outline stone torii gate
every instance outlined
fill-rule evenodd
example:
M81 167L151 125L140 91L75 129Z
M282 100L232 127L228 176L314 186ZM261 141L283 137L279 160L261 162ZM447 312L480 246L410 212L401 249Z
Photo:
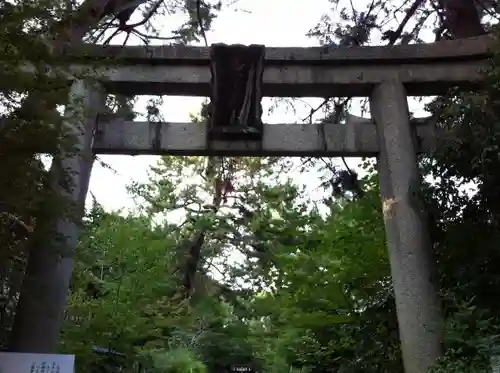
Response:
M406 95L422 96L444 94L448 88L456 86L475 86L482 81L481 69L487 66L491 41L489 37L438 42L433 44L384 47L316 48L266 48L259 46L214 46L210 48L179 46L128 47L87 45L65 49L64 53L75 58L74 72L88 67L88 57L96 61L92 74L99 81L106 92L128 96L149 94L154 95L212 96L209 123L167 123L135 122L119 116L96 118L97 107L87 112L87 123L98 123L94 129L93 152L101 154L147 154L273 156L378 156L381 193L404 364L407 373L424 373L440 354L442 325L440 303L432 276L431 244L417 191L420 177L417 165L416 153L431 150L443 136L432 119L410 120ZM260 101L263 96L308 97L370 97L372 121L349 116L345 124L268 124L260 122ZM73 85L74 97L84 97L86 103L92 102L93 93L88 87L77 80ZM83 52L87 62L77 61Z

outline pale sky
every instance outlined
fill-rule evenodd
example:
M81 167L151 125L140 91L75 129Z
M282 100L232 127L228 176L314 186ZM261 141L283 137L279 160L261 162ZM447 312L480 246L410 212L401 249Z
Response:
M328 0L308 0L307 2L295 0L239 0L231 7L222 11L215 20L211 31L206 33L209 44L218 42L248 44L263 44L267 46L300 46L305 47L319 45L316 40L304 36L332 6ZM101 160L108 164L115 172L96 164L92 174L90 190L106 209L130 209L134 203L124 187L132 181L147 182L147 174L149 166L155 163L158 157L148 156L100 156ZM174 96L176 97L164 97L163 119L172 122L189 122L189 114L198 113L203 98ZM295 106L295 114L283 106L273 111L272 115L268 115L267 110L271 101L267 98L263 100L264 106L264 121L270 123L288 123L299 122L309 114L309 107L304 104ZM297 173L293 177L301 184L311 179L311 175L301 175ZM316 106L322 99L307 99L310 105ZM360 159L352 159L347 162L352 167L356 166ZM164 24L179 23L179 18L173 17L172 21ZM361 115L359 111L353 110L352 114ZM315 190L318 183L310 184ZM315 118L319 118L324 114L320 113Z

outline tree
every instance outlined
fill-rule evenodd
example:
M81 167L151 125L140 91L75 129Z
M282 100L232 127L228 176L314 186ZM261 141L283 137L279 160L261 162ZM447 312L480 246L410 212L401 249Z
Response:
M440 98L431 107L441 124L460 136L460 141L425 159L425 177L432 168L432 176L438 177L438 184L424 190L432 214L429 224L433 232L433 238L439 259L439 274L442 280L441 291L444 295L448 329L444 342L448 352L442 365L436 369L460 371L485 369L495 344L496 336L493 324L496 317L470 300L470 288L463 293L456 288L456 281L460 278L471 287L478 283L480 269L485 270L484 261L490 262L492 254L488 242L493 233L490 221L491 207L478 208L478 204L487 192L490 201L494 200L496 184L483 183L483 180L494 180L495 171L485 168L483 161L490 162L489 155L485 154L483 144L479 145L472 133L477 132L476 137L485 140L491 146L486 148L494 153L496 141L495 132L489 123L491 111L478 103L489 102L485 97L496 97L489 92L464 99L460 90L451 93L447 99ZM309 33L318 37L323 44L352 45L362 45L370 42L371 38L380 36L390 44L397 42L406 43L430 40L422 31L431 26L437 40L444 38L456 38L480 35L486 30L490 30L497 17L496 10L488 7L476 7L472 1L443 1L438 4L420 1L402 3L404 2L372 2L367 4L365 9L356 9L348 5L341 9L341 20L335 27L326 15L320 24ZM483 265L476 267L464 278L465 272L459 269L457 254L451 254L450 240L470 254L471 246L467 245L462 235L455 236L457 224L461 233L477 230L477 214L481 214L484 227L480 222L482 235L487 240L479 260ZM458 190L464 181L479 182L480 192L474 197L465 196ZM398 12L403 20L388 27L387 15L397 17ZM478 119L487 121L482 126L460 125L456 123L470 123L473 117L476 124ZM462 302L457 304L452 298L458 290L464 297ZM482 159L480 169L466 154ZM474 216L474 229L461 218L465 214L470 220ZM340 99L335 107L345 107L348 100ZM495 270L489 268L487 278L496 278ZM479 282L483 292L489 287L483 282ZM477 328L466 328L467 323L477 324ZM497 77L487 84L496 87ZM471 149L482 154L470 153ZM496 107L490 102L491 109Z
M237 211L240 205L230 199L244 204L245 198L260 198L245 183L254 183L256 174L270 174L265 159L223 159L219 166L233 164L231 174L222 172L222 168L213 170L218 177L196 177L197 171L213 164L212 160L192 157L165 157L154 171L158 177L149 185L135 185L132 189L147 201L142 216L121 218L115 214L106 214L96 206L87 222L76 265L71 297L69 322L64 333L64 345L68 351L77 352L83 358L82 369L96 364L95 359L89 352L93 343L108 346L129 356L152 357L151 364L169 364L174 357L181 356L184 362L191 361L187 356L197 357L209 371L220 371L239 364L258 364L252 351L253 347L246 339L247 329L244 318L248 294L244 291L238 292L230 281L218 282L210 278L208 270L216 268L210 261L224 256L224 251L241 244L233 239L234 234L245 229L248 224ZM165 222L152 223L152 218L160 214L171 213L181 207L187 210L184 223L178 225ZM216 179L232 176L234 190L222 195ZM174 188L191 171L194 175L182 190ZM259 190L268 191L267 197L272 201L276 199L276 187L267 190L263 185ZM220 198L219 208L212 216L214 204L203 204L214 200ZM193 266L193 237L196 242L196 261ZM201 245L197 238L201 235L205 237ZM100 266L91 265L97 262Z
M385 2L377 0L360 4L337 0L331 0L333 7L331 11L340 15L340 21L334 22L329 13L325 14L319 24L311 30L310 35L317 37L325 44L337 44L341 46L367 44L376 33L389 44L429 41L429 36L423 35L423 31L429 30L433 31L436 40L477 36L484 34L485 30L489 29L491 19L496 19L496 2L485 0L446 0L440 1L428 0L401 0ZM394 18L394 22L388 20Z
M23 214L38 222L29 244L30 257L26 269L26 274L21 297L19 301L11 348L15 350L52 351L56 345L71 272L71 257L65 255L62 263L57 260L61 253L71 252L74 248L93 160L93 156L81 154L91 141L91 130L76 138L73 127L70 143L78 143L77 149L58 139L67 136L58 124L64 121L55 109L57 104L64 103L67 92L62 85L55 85L40 75L34 82L31 76L17 84L7 84L2 94L10 109L4 114L2 128L2 142L8 141L9 147L3 148L10 152L29 149L31 144L26 144L24 138L35 139L38 132L42 133L57 150L52 162L51 170L47 174L30 154L21 156L9 165L15 173L16 169L37 167L30 174L43 175L43 187L39 187L42 176L37 176L30 187L43 189L43 202ZM74 43L85 37L102 22L112 19L104 27L108 30L115 18L119 20L118 29L106 37L107 44L119 31L137 35L147 40L149 36L140 31L140 26L149 24L153 15L163 7L162 3L109 1L104 3L87 0L76 9L52 2L3 4L2 21L6 26L5 50L18 51L15 59L9 62L6 71L12 71L16 79L25 77L18 67L18 60L35 60L37 65L49 64L56 56L51 51L52 47L62 42ZM204 33L203 28L209 27L214 12L220 5L190 1L179 9L188 13L188 22L175 32L175 38L184 41L193 40ZM128 18L141 3L145 8L146 14L144 20L134 25L127 24ZM53 210L57 204L71 207L72 213ZM18 181L14 180L6 185L5 195L9 195ZM37 38L42 31L54 39L54 43ZM17 298L18 288L8 286L9 297ZM106 32L101 32L89 36L97 41L102 40ZM14 212L9 201L5 211L10 214ZM58 201L50 204L49 197ZM33 50L40 50L34 57ZM55 124L56 132L50 128ZM33 194L34 202L39 198ZM53 237L59 237L56 243Z
M436 182L429 186L429 204L432 208L436 249L440 266L441 289L447 302L448 334L447 345L449 355L444 364L454 371L484 371L489 365L489 359L496 354L498 316L496 312L495 298L498 273L495 263L498 255L493 243L498 237L497 196L498 174L494 165L497 161L497 125L496 110L498 78L497 55L492 61L483 90L474 92L464 91L455 91L432 102L428 108L439 118L439 124L448 130L460 140L446 144L440 148L432 158L424 160L424 169L434 176ZM472 183L477 191L467 192L463 190L467 183Z

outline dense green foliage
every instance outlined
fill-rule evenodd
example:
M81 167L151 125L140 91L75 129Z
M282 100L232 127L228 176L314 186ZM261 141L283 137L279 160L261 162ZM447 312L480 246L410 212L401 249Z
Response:
M374 345L372 331L363 332L362 327L373 322L367 315L368 310L386 307L390 291L385 243L376 187L372 185L362 200L341 207L335 203L325 216L306 207L307 199L290 181L276 179L277 169L286 166L273 159L232 159L222 161L233 165L232 182L234 188L210 218L208 211L201 214L203 199L210 200L210 182L196 179L180 188L173 188L181 177L189 181L186 169L191 166L193 174L207 163L205 159L167 157L155 171L158 176L153 183L134 187L134 191L146 199L143 215L124 217L104 212L96 205L87 220L74 278L70 315L64 335L65 349L79 352L81 365L94 361L90 351L93 344L109 346L128 355L157 353L202 363L210 372L240 364L252 364L268 372L294 369L339 370L330 362L358 356L367 346ZM178 294L184 285L185 257L186 237L196 236L199 231L205 232L206 236L198 271L202 279L194 282L190 301ZM151 224L153 214L173 210L181 205L189 209L181 225ZM380 346L385 354L397 354L392 345ZM222 277L217 271L225 271L225 280L207 280L207 275ZM351 337L353 333L366 334L361 345ZM224 255L233 256L226 263L212 264ZM343 343L331 341L332 333L342 335ZM395 327L394 322L381 330L389 334ZM353 362L346 369L356 369L360 366ZM394 345L397 345L397 333L393 333Z
M56 62L63 74L66 70L64 56L52 48L51 40L67 40L68 34L77 39L86 22L93 24L86 10L95 6L91 0L79 4L49 0L35 1L0 1L0 48L3 52L0 61L0 105L2 110L0 117L0 167L5 174L0 181L0 281L2 285L0 292L0 329L0 346L5 348L8 343L26 267L26 258L31 250L39 250L39 243L50 242L55 220L61 216L73 218L75 208L62 196L56 186L62 180L61 190L74 187L65 179L71 175L58 175L57 169L47 172L41 157L32 152L51 152L56 155L72 153L75 140L68 136L68 130L64 124L61 106L67 103L68 93L67 81L56 74L49 79L45 74L47 65ZM200 39L203 33L198 24L209 28L215 12L220 8L220 4L207 2L199 6L195 1L179 2L165 2L155 5L145 1L143 6L135 1L132 10L139 6L144 16L143 20L129 29L116 28L117 17L109 13L109 6L102 16L105 22L101 22L86 39L91 42L110 43L119 32L134 35L140 39L162 38L154 24L155 18L167 11L171 14L184 15L184 23L172 30L172 40L187 42ZM23 70L21 63L30 63L38 73L33 79L33 74ZM107 109L112 112L117 109L115 98L109 97ZM61 248L53 247L50 256L59 257ZM37 240L30 234L35 226L39 228L36 232ZM36 222L42 222L50 228L44 229ZM25 240L29 234L33 239ZM82 211L78 205L76 211Z

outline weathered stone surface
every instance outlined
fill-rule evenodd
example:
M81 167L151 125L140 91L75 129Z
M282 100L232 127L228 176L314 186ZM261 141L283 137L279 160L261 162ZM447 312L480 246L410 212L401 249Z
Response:
M435 95L444 93L450 88L456 86L474 86L483 80L482 70L488 65L486 61L477 61L449 63L374 66L339 66L335 67L313 66L295 66L269 67L264 69L262 92L262 96L303 97L340 97L344 96L366 97L370 95L374 86L385 80L397 78L405 84L409 95ZM210 84L211 74L208 66L122 66L106 68L95 68L85 73L100 79L110 92L128 95L177 95L209 97L211 93ZM73 68L75 74L81 73L84 68L80 65Z
M420 44L389 46L347 47L349 48L327 47L311 47L307 48L289 47L266 47L265 62L271 65L284 62L288 64L315 63L325 62L342 64L363 62L368 63L416 62L420 63L429 60L471 59L485 58L491 55L489 49L493 42L491 37L487 35L476 37ZM71 58L80 58L84 55L86 60L102 57L107 58L114 62L117 58L124 63L137 64L179 64L208 65L210 57L210 48L187 46L181 44L166 46L133 46L81 44L76 46L60 47L62 52Z
M396 78L403 83L409 95L436 95L445 93L449 88L456 86L475 87L483 78L481 70L487 67L487 60L489 56L490 36L420 45L409 45L389 47L323 48L267 48L264 65L262 96L302 97L369 96L376 84ZM203 96L211 96L210 82L211 78L209 49L196 47L175 46L147 47L122 47L84 46L90 50L105 51L105 55L124 55L123 60L111 58L108 67L87 57L86 64L73 65L71 70L74 75L84 73L101 79L111 92L129 95L137 94Z
M261 45L254 45L248 46L217 44L212 46L211 53L211 100L207 112L210 125L210 139L242 141L240 140L260 140L262 136L262 111L261 100L263 65L265 47Z
M131 122L120 120L99 123L98 130L94 145L94 151L99 154L127 154L131 155L144 154L223 155L270 156L373 156L379 152L376 127L367 119L350 116L346 124L327 124L323 126L316 124L264 124L262 141L209 141L207 133L207 125L203 123L163 123ZM433 149L439 136L435 131L433 119L425 118L415 121L416 131L421 140L418 151L422 152Z
M406 373L426 373L442 354L441 346L443 327L442 310L435 280L434 263L427 219L420 195L420 178L416 154L416 145L413 128L410 123L406 93L402 83L396 80L390 80L382 83L376 87L371 98L371 111L376 123L380 149L378 161L383 214L386 231L393 287L395 296L402 355Z

